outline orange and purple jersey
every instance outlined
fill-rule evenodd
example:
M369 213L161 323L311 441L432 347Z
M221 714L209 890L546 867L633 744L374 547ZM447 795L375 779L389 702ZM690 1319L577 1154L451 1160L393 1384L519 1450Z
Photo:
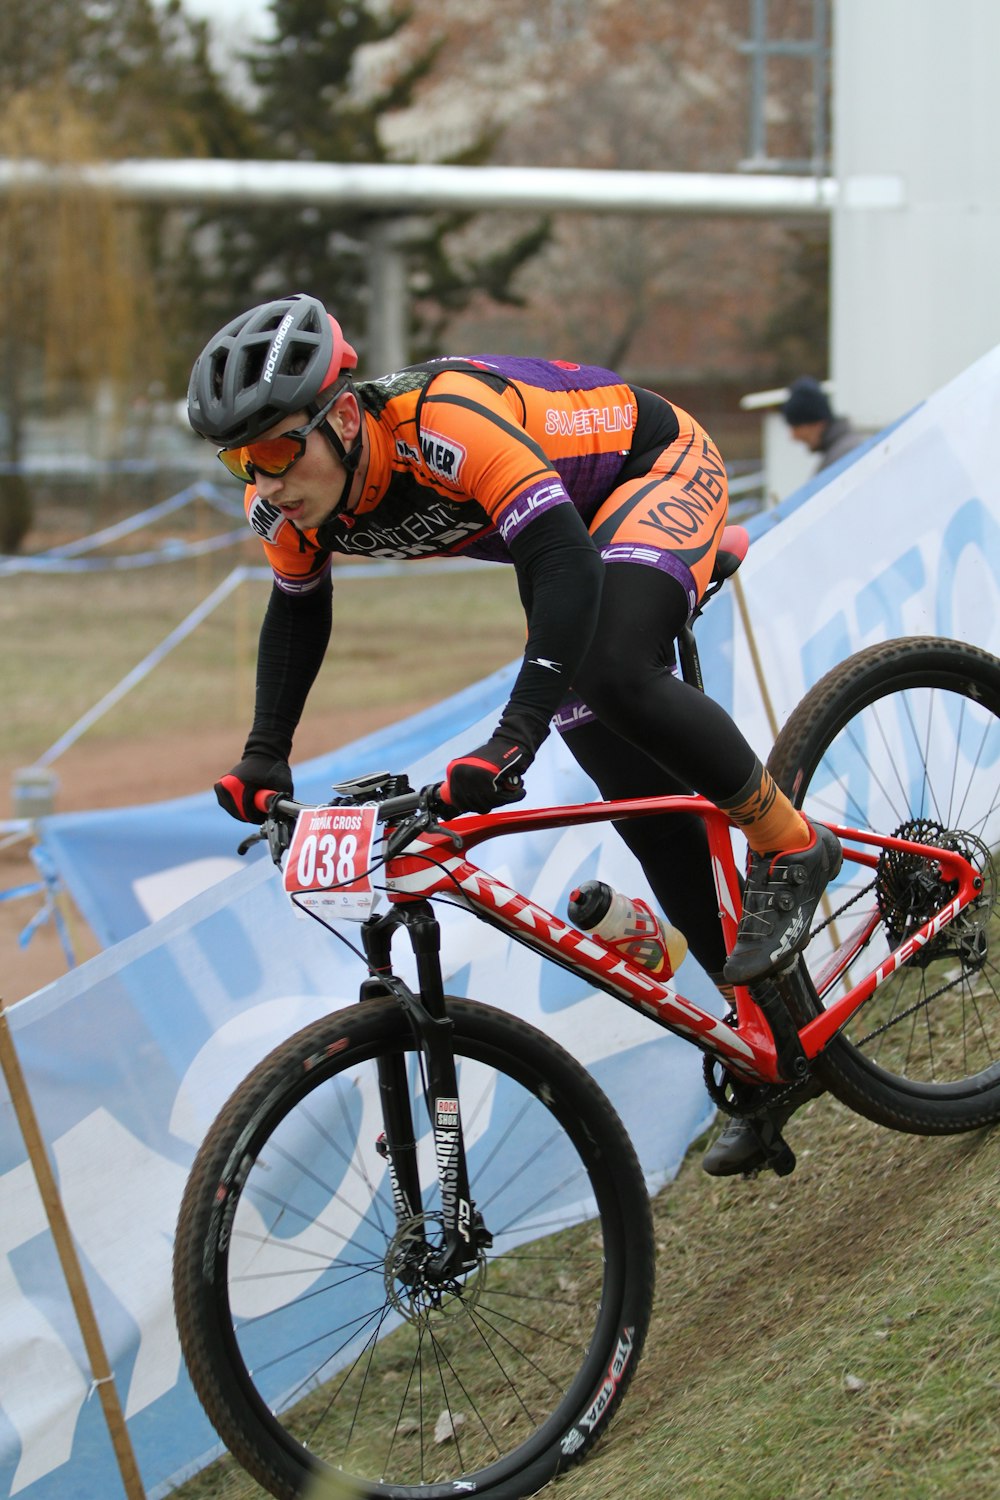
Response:
M395 559L455 555L510 561L510 544L539 515L561 504L576 507L607 561L633 561L663 568L683 584L693 606L707 582L726 511L726 473L710 439L687 415L652 393L632 387L606 369L537 359L479 356L432 361L356 386L366 422L370 453L363 494L355 512L337 514L316 530L300 530L248 487L246 501L249 523L261 537L278 586L290 593L308 592L326 575L331 554Z

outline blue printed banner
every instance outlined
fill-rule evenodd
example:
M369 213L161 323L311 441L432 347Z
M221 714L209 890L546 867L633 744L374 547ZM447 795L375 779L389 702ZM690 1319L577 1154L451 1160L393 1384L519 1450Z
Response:
M183 1374L170 1299L170 1262L175 1215L194 1152L232 1088L267 1051L306 1023L355 997L365 965L317 924L297 920L271 863L265 859L231 876L19 1006L11 1014L12 1029L54 1162L148 1491L157 1496L215 1455L218 1447ZM7 1113L0 1148L6 1260L0 1259L0 1306L6 1345L0 1384L0 1492L47 1500L115 1493L116 1481L98 1400L89 1400L85 1362L20 1141ZM624 1117L654 1189L674 1175L690 1141L712 1118L696 1051L603 995L595 994L455 908L441 908L447 988L516 1012L556 1037L590 1068ZM625 848L609 829L591 828L499 841L481 861L549 911L563 912L572 886L591 876L644 891ZM555 755L540 765L533 789L540 800L580 801L592 792ZM710 1006L712 988L691 960L684 968L685 992Z

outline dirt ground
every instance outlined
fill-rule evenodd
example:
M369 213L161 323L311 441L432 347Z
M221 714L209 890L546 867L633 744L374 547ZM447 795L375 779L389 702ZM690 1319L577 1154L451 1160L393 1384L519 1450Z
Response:
M208 729L195 736L188 734L127 741L88 743L85 737L69 749L53 768L58 776L57 813L133 805L149 801L149 786L156 786L160 801L204 791L238 758L241 747L230 730L214 732ZM67 964L53 921L47 921L35 931L26 947L20 946L19 935L43 903L38 894L0 901L0 998L9 1006L66 973ZM302 762L406 717L427 706L426 701L397 704L391 715L382 710L339 712L326 723L321 718L303 726L296 738L296 758ZM29 840L24 839L0 848L0 894L40 879L31 858ZM100 950L95 939L67 897L62 903L78 964ZM21 762L0 755L0 820L12 817L11 782ZM239 830L234 822L234 849Z

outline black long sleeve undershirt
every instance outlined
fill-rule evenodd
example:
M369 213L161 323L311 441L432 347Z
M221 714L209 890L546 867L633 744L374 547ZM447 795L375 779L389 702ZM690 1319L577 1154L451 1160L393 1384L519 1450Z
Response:
M290 757L293 737L329 643L332 623L332 582L328 577L315 589L303 595L289 595L274 584L261 627L257 662L255 714L243 755L266 753L286 762Z
M515 715L522 730L525 719L532 728L532 753L547 735L550 720L572 682L577 668L588 651L597 622L604 574L602 558L574 506L563 503L537 516L509 545L528 622L528 637L523 661L500 724Z
M598 615L604 571L600 556L575 507L563 504L536 517L509 545L528 622L528 635L524 658L501 722L511 715L517 718L520 738L528 731L533 753L546 737L550 719L571 684L575 671L590 645ZM257 666L255 715L243 754L264 753L288 761L296 728L328 647L332 625L332 587L328 581L306 595L290 595L273 586L261 628Z

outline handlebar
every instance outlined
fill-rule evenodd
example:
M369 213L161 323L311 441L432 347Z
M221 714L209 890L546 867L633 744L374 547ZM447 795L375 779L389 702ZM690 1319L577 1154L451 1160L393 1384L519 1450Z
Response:
M439 796L440 782L425 787L418 792L411 792L387 798L379 803L376 814L378 823L394 823L421 811L428 811L436 815L447 812L450 808ZM255 805L272 820L293 823L302 812L317 804L302 803L275 792L259 792L255 798ZM322 805L334 807L347 806L360 806L375 799L367 797L347 797L339 796Z
M441 782L430 784L417 791L413 791L405 777L386 773L377 773L334 785L335 795L325 806L346 807L377 803L376 819L379 823L397 825L386 842L386 855L390 857L401 850L416 834L433 825L441 814L455 811L440 796ZM239 853L244 854L256 843L267 840L274 863L279 864L289 845L295 822L301 813L317 804L303 803L276 791L260 790L254 795L254 804L265 817L260 830L247 838L239 845Z
M377 773L348 782L335 784L333 790L337 794L327 806L352 806L375 801L379 803L378 821L387 822L415 811L433 797L439 806L435 810L444 810L446 805L437 794L442 783L437 783L415 793L406 782L406 778L385 773ZM292 821L311 804L304 804L273 790L261 789L254 794L254 804L258 811L270 817L286 818ZM390 788L394 791L398 786L400 790L397 795L379 795Z
M437 825L439 818L458 816L460 811L442 797L443 782L431 783L414 792L405 775L378 772L333 785L334 796L321 806L346 807L376 803L377 823L394 825L385 842L384 857L393 858L420 832ZM237 852L244 855L254 844L267 840L274 863L279 864L290 843L295 822L301 813L317 804L304 804L276 791L261 790L254 794L254 805L264 816L260 830L243 840ZM508 776L501 783L505 801L519 800L524 794L521 777ZM457 833L452 836L461 844Z

